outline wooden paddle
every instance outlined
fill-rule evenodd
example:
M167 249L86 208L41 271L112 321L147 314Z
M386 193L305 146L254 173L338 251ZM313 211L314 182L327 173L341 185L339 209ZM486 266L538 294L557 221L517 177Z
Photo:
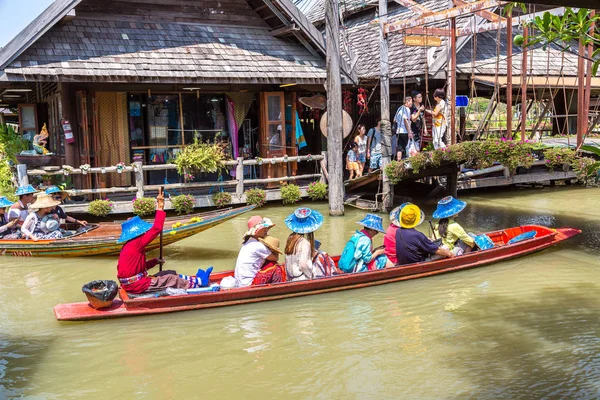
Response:
M160 235L159 238L159 258L161 261L163 258L163 230L165 229L161 229ZM158 191L159 196L164 196L164 188L162 185L159 189L159 193ZM162 267L163 265L162 261L159 264L159 271L162 271Z

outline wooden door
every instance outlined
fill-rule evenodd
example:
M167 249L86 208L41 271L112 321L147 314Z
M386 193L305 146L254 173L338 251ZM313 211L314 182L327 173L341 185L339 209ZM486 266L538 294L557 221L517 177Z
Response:
M263 92L261 95L260 109L261 119L261 134L260 147L261 158L283 157L286 153L285 120L285 101L283 92ZM263 174L270 178L285 176L286 169L286 164L282 163L277 164L265 163L263 166Z

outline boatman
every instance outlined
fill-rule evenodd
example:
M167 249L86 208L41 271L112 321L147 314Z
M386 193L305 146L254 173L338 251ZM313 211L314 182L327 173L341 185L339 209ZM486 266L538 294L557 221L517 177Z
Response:
M163 271L153 276L149 275L148 270L165 261L157 258L146 260L146 248L153 240L157 238L163 229L166 216L164 209L164 197L162 190L157 197L157 206L155 219L153 224L148 223L137 216L126 221L122 225L122 232L118 243L125 243L120 253L117 268L117 276L123 288L129 293L134 294L161 291L167 288L190 289L208 285L209 270L207 275L203 270L202 280L199 276L191 276L179 275L174 271Z

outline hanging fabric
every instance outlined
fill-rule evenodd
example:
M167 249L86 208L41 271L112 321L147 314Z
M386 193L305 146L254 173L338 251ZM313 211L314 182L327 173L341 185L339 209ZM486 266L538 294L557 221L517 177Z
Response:
M306 140L303 131L298 112L296 111L295 115L296 121L296 140L298 148L299 149L301 149L307 146Z

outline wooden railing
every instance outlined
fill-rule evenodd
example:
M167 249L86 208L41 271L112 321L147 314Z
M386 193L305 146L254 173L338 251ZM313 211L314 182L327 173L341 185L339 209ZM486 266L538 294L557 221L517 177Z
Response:
M224 167L235 168L236 172L236 179L224 181L178 183L159 185L145 185L144 171L177 170L176 164L151 165L143 165L138 162L123 168L121 173L134 173L135 186L88 189L72 189L67 191L72 195L131 193L135 192L137 198L143 197L145 191L157 190L161 187L168 189L221 187L236 186L236 196L242 197L246 185L252 185L300 180L326 179L326 153L320 155L269 158L259 161L255 159L245 160L241 157L234 160L224 162ZM311 162L316 161L319 166L320 173L259 179L244 179L244 166L251 166L297 162ZM18 181L20 186L29 184L28 176L39 175L72 175L118 173L116 166L106 167L94 167L86 171L76 168L66 171L62 168L50 170L44 169L27 169L27 165L19 164L17 168Z

